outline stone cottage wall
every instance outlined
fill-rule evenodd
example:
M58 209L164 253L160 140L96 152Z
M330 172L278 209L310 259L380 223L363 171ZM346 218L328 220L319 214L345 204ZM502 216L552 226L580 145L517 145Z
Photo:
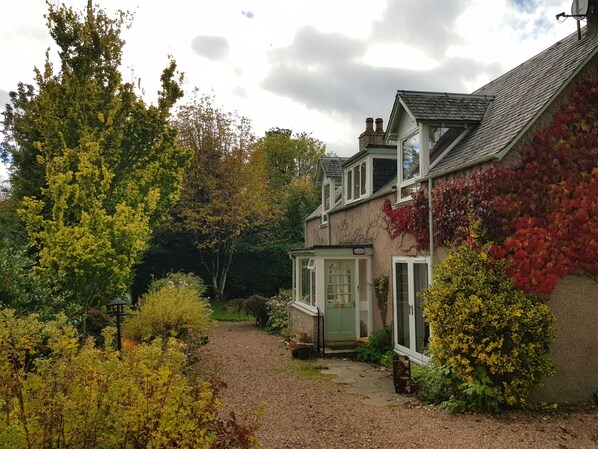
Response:
M306 232L306 247L317 245L336 245L366 243L373 243L372 274L374 279L381 275L386 275L392 278L392 257L404 255L416 256L415 240L409 235L392 240L385 229L384 214L382 210L385 200L396 201L396 193L392 192L384 196L365 202L352 205L329 215L328 225L322 226L318 220L313 220L307 223ZM374 331L382 328L382 322L375 298L372 298L373 306L372 314L374 322ZM390 290L386 322L390 324L392 320L392 290Z
M550 297L548 304L555 318L556 336L551 348L551 354L555 367L555 374L546 380L545 386L533 392L532 399L538 402L562 402L590 400L594 392L598 391L598 282L588 277L579 275L570 275L560 280L556 288Z

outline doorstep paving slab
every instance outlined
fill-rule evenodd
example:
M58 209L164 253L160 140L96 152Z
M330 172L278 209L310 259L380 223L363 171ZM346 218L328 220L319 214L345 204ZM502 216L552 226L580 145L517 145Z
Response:
M392 375L388 370L365 363L343 358L328 358L317 360L322 374L335 376L330 380L338 384L347 386L347 393L363 396L361 402L369 405L390 407L403 405L413 400L413 396L407 395L400 395L395 393Z

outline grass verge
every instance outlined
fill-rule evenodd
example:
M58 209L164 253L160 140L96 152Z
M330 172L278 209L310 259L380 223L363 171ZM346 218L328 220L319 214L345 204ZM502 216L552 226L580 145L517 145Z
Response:
M238 322L243 321L254 321L254 318L244 313L236 311L234 307L230 307L231 305L231 301L211 301L210 305L213 311L212 315L212 319L218 321Z

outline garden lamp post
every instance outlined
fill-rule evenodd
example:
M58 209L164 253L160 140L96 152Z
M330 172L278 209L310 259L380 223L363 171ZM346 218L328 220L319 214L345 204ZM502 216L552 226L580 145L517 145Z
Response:
M121 337L121 318L127 314L124 310L124 308L128 303L119 298L118 297L107 305L109 315L116 317L117 335L117 348L119 352L122 348Z

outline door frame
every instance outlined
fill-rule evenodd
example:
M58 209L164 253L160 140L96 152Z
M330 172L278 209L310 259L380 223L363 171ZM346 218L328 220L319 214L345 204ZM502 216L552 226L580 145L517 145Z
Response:
M356 340L358 335L357 330L357 321L359 314L359 304L357 292L358 277L358 264L356 259L340 258L339 259L327 258L323 262L324 280L323 286L324 288L324 307L325 331L325 341L333 342L336 341L345 341ZM329 314L338 307L328 307L328 268L335 263L342 263L348 265L350 270L350 293L351 307L353 311L352 321L350 319L351 335L346 338L330 338L326 333L329 332L331 316Z
M421 256L417 257L401 256L392 256L392 263L393 289L393 323L394 321L393 338L394 348L397 353L408 356L411 360L422 364L426 364L430 361L430 357L416 351L416 300L414 278L414 270L413 268L415 264L427 264L427 284L430 285L432 281L432 271L430 268L430 258ZM407 266L409 313L408 321L409 325L409 347L398 344L399 323L397 318L398 310L397 285L397 276L396 267L398 263L405 263Z

